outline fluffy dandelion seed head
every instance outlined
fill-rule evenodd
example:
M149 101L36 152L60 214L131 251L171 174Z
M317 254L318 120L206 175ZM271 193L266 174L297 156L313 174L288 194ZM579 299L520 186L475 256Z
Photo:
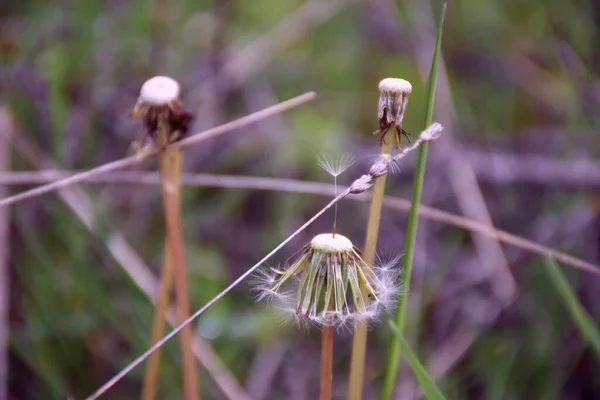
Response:
M313 251L329 254L352 252L354 247L351 241L346 237L339 234L334 235L330 233L320 234L314 237L310 245Z
M381 80L379 84L379 91L383 94L410 94L412 91L412 85L406 80L398 78L386 78Z
M397 258L381 265L368 266L348 238L340 234L324 233L314 237L295 261L278 269L267 269L257 276L254 282L258 300L267 300L292 319L303 325L308 323L319 326L333 326L339 329L346 327L350 328L358 321L368 321L381 319L382 315L389 312L393 307L399 294Z
M157 76L148 80L142 85L138 102L140 104L145 104L151 106L163 106L179 98L180 91L180 87L177 81L172 78L165 76Z

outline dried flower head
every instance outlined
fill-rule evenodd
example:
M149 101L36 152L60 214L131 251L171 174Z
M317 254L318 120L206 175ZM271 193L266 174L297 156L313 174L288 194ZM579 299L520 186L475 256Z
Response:
M258 301L266 298L277 302L279 307L292 315L299 321L313 322L319 325L340 327L361 320L375 319L394 305L399 291L397 280L398 273L397 268L390 268L389 262L384 268L377 267L373 268L365 263L360 254L349 239L339 234L319 234L306 246L297 260L282 270L274 269L264 270L255 283L256 289L259 293Z
M400 138L402 134L411 142L409 134L402 127L402 122L407 105L409 96L412 91L412 87L410 83L404 79L394 78L385 78L379 84L380 97L379 99L378 116L380 127L374 134L381 133L380 144L381 145L388 130L394 125L396 130L395 141L396 139L396 147L400 149Z
M179 97L180 91L180 86L174 79L164 76L156 76L145 82L142 86L138 100L132 112L132 116L142 118L148 135L154 140L156 144L162 147L181 139L187 132L192 115L186 111Z

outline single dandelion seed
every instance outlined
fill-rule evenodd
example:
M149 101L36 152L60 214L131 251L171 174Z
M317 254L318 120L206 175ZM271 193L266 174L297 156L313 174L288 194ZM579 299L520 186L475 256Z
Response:
M340 158L334 159L326 155L322 155L318 157L317 161L319 166L329 174L335 178L339 176L354 164L354 160L352 156L348 154L343 154Z
M395 138L397 148L400 149L400 141L401 135L405 136L410 144L411 142L409 133L404 130L402 126L402 122L407 105L409 96L412 91L412 86L407 80L396 78L386 78L379 82L379 88L380 94L378 110L378 116L380 128L373 134L381 134L379 141L381 147L386 134L389 129L394 126L396 131Z
M277 305L299 321L311 323L322 326L339 328L359 321L376 319L392 308L395 303L399 290L397 282L397 268L388 263L383 266L370 266L363 260L359 251L348 238L339 234L325 233L316 236L304 248L298 259L284 268L278 273L274 273L272 269L264 270L257 277L253 283L259 300L267 299ZM291 302L290 296L296 296Z
M337 177L347 170L351 166L354 164L354 159L349 154L344 154L338 159L333 159L325 155L318 156L318 165L328 173L333 176L334 180L334 197L337 197L338 192L337 189ZM334 209L333 230L332 230L334 237L336 233L337 221L338 205L336 202Z
M180 92L180 86L174 79L164 76L156 76L146 81L142 86L138 100L134 108L131 113L132 116L143 119L147 137L148 135L161 148L171 143L178 141L187 133L192 116L184 107L182 102L179 98ZM159 137L159 124L164 123L168 124L166 131L170 132L170 136L166 138Z

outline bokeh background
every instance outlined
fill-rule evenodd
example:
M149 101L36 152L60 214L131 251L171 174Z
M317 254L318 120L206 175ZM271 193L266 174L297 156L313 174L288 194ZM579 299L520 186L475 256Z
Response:
M409 79L413 86L404 127L415 134L423 128L426 78L431 60L441 1L407 0L253 0L129 0L1 0L0 9L0 168L2 197L39 184L47 176L34 171L53 169L81 170L124 157L143 133L141 123L128 117L142 83L152 75L167 74L181 82L185 105L196 114L192 131L197 132L313 89L319 95L317 101L185 150L185 171L201 181L184 187L183 214L192 308L199 308L323 206L331 196L331 178L317 166L317 155L353 154L357 163L339 180L344 185L365 171L377 153L377 83L386 76ZM445 125L444 137L430 148L422 203L480 221L599 264L600 164L595 161L598 154L600 40L600 7L597 1L457 0L448 4L434 119ZM157 169L154 161L107 176L105 182L89 182L0 209L0 332L10 334L0 341L0 399L82 399L148 347L153 309L147 295L154 292L162 256L164 228L159 187L130 175ZM407 330L407 338L449 399L591 399L600 397L599 356L581 335L539 256L515 246L508 246L444 222L424 218L420 221ZM256 304L250 286L245 282L210 309L195 324L200 336L201 377L206 398L224 398L223 391L245 391L254 399L315 399L318 392L319 332L281 324L277 315L264 304ZM371 328L364 398L376 398L391 336L384 323ZM383 210L378 248L383 255L402 255L407 208ZM573 289L593 320L600 316L600 276L561 266ZM362 247L369 205L347 199L340 204L338 229ZM160 376L160 399L182 398L177 341L167 344ZM334 396L344 398L350 354L350 333L341 332L336 341L334 364ZM401 163L401 171L388 179L386 194L398 198L410 198L415 158L412 154ZM272 259L273 265L294 254L312 235L330 229L332 214L327 214ZM144 367L138 367L105 396L111 399L137 399ZM275 184L277 190L262 190L245 177L283 178L324 183L308 194L294 181ZM407 365L402 365L396 396L408 400L422 396Z

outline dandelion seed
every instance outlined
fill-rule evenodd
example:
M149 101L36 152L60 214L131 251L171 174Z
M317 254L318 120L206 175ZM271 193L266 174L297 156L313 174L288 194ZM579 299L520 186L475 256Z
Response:
M285 311L300 322L308 322L321 326L332 326L339 328L351 325L357 321L374 320L392 308L398 295L397 269L390 264L385 264L384 268L378 266L372 267L366 264L359 252L348 238L339 234L326 233L315 236L305 248L297 260L290 264L279 274L275 275L269 270L258 275L254 282L258 300L267 299L277 302L280 309Z
M333 176L334 180L334 194L337 198L337 177L349 168L354 163L354 159L349 154L344 154L340 159L335 160L325 155L318 156L318 165L331 175ZM334 209L333 234L335 234L336 230L337 218L338 205L336 202Z
M354 160L352 156L348 154L343 154L340 158L336 159L331 158L330 156L324 155L319 156L317 160L319 166L329 174L335 178L336 178L344 172L350 167L354 164Z
M377 134L381 133L379 146L381 146L388 130L395 125L396 133L395 137L396 143L396 147L400 149L400 138L403 134L411 144L409 133L402 128L402 122L408 102L408 98L412 90L411 84L407 80L396 78L386 78L379 82L380 99L379 97L378 116L380 129L373 134Z

